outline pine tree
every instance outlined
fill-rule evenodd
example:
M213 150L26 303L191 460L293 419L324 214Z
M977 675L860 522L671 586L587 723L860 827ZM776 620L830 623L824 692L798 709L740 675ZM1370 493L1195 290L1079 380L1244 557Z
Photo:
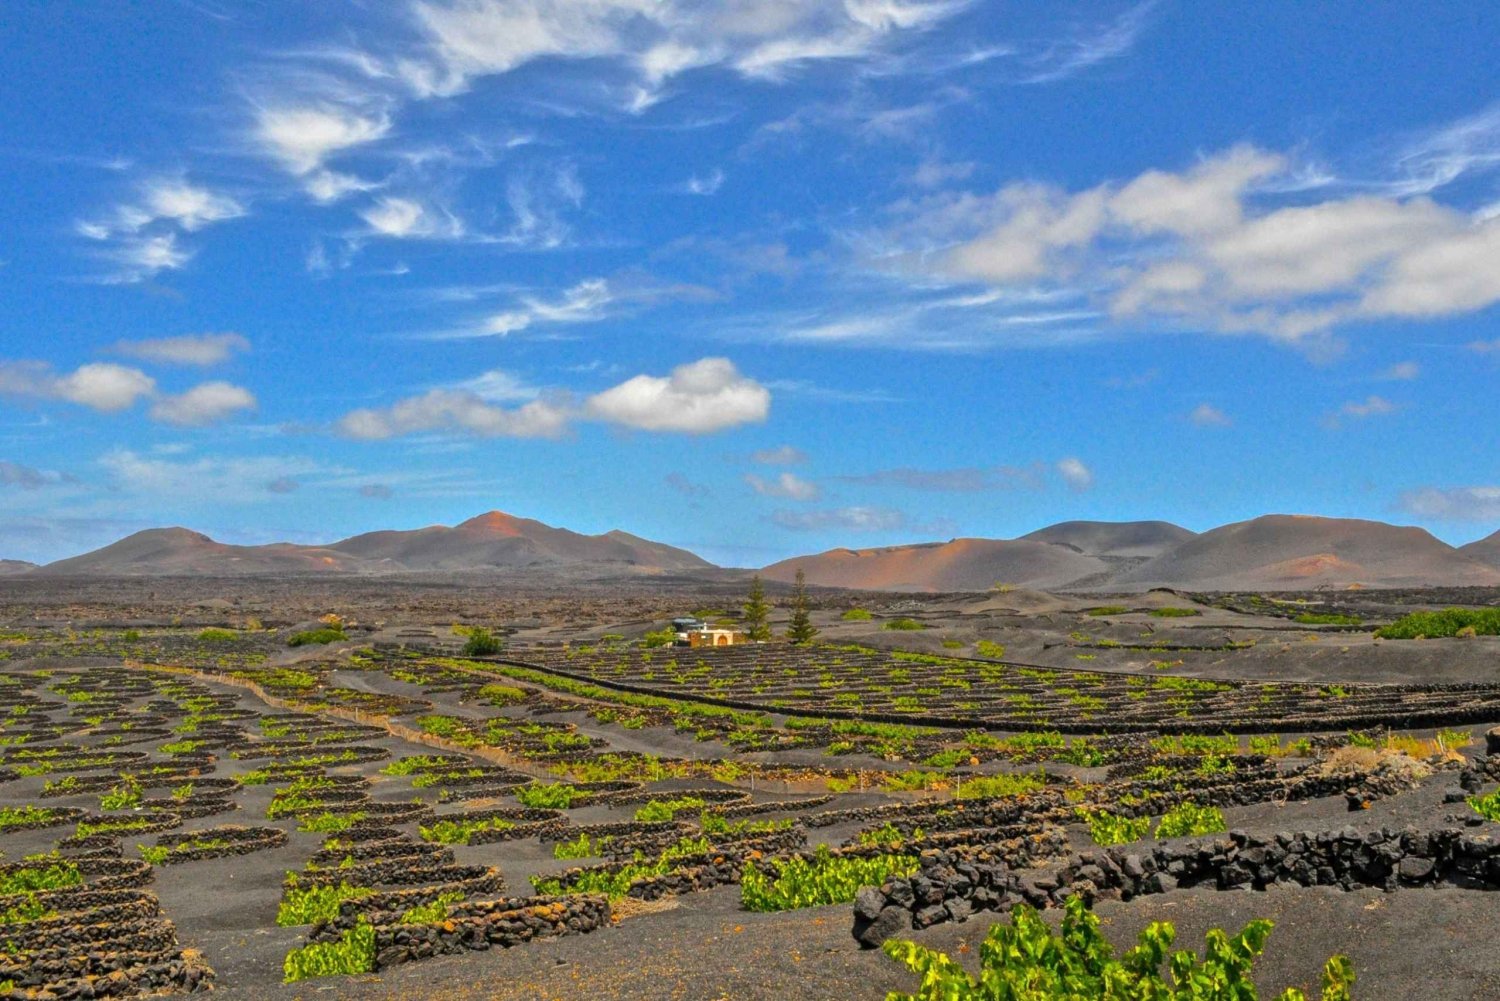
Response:
M747 600L743 607L745 632L748 639L757 642L765 642L772 638L769 622L769 606L766 601L763 583L757 574L752 579Z
M799 568L796 572L790 623L786 635L788 640L794 644L808 644L815 638L819 631L811 622L810 607L806 592L805 573Z

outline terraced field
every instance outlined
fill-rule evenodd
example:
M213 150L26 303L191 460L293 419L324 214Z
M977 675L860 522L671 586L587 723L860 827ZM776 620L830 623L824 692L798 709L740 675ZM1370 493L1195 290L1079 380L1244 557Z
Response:
M0 968L0 999L214 990L223 997L294 997L314 983L322 996L372 996L380 981L411 991L441 982L445 996L523 997L538 980L527 951L580 936L626 937L646 951L693 947L690 928L668 915L732 906L746 922L777 915L843 923L849 998L876 982L900 986L902 970L870 949L893 937L940 935L1017 903L1055 907L1072 897L1121 901L1208 887L1490 888L1500 857L1489 848L1484 792L1500 773L1474 742L1474 726L1500 718L1500 695L1490 686L1309 686L1070 671L855 647L766 645L720 651L650 650L628 641L511 649L503 659L467 659L351 641L289 649L286 631L11 630L0 651L0 906L10 945ZM1333 821L1303 840L1264 829L1284 803L1374 818L1445 781L1461 783L1450 834L1430 814L1418 831L1342 833ZM771 962L747 997L785 997L799 980ZM716 997L714 965L687 961L688 996ZM626 969L575 971L619 977L631 996L655 996ZM1254 828L1228 835L1237 816Z

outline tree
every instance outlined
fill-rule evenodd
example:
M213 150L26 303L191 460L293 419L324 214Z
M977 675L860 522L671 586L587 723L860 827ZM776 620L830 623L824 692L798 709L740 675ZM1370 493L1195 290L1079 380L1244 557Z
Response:
M787 639L794 644L808 644L815 638L819 631L811 622L809 601L807 596L804 571L798 569L795 576L791 617L787 633Z
M772 636L768 620L770 608L765 599L764 587L760 576L756 575L752 579L748 596L743 608L745 629L746 635L751 641L762 642L770 640Z

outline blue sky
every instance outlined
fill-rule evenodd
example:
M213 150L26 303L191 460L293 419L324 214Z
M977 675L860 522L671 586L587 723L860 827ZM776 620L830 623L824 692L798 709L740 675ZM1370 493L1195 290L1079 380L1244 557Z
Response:
M592 533L619 527L743 566L804 552L967 535L1009 537L1064 518L1167 518L1197 530L1267 512L1304 512L1418 523L1457 544L1499 529L1500 70L1487 49L1500 32L1500 9L1470 4L1147 3L1070 5L942 0L325 0L159 0L153 4L11 0L0 30L8 61L0 150L8 206L0 233L0 557L54 560L152 525L185 524L231 542L324 541L375 528L452 523L493 507Z

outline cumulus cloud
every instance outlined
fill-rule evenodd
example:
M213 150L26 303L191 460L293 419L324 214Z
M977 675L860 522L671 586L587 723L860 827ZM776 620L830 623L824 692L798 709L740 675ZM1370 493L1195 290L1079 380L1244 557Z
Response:
M1069 488L1075 491L1084 491L1090 489L1094 483L1094 476L1090 468L1076 457L1069 457L1061 460L1056 464L1057 471Z
M638 430L703 434L764 420L769 412L770 392L738 371L728 359L709 358L677 367L666 377L640 375L577 403L567 393L544 393L497 369L455 386L441 387L403 399L387 408L364 408L347 413L336 425L344 436L372 441L431 431L459 432L484 437L559 437L577 420L594 420ZM530 401L511 409L497 404L523 399Z
M350 412L338 422L338 430L348 437L365 440L379 440L427 431L455 431L487 437L542 438L558 437L566 431L569 418L567 410L547 401L535 400L515 408L498 407L472 391L449 389L433 389L423 394L405 399L386 409L364 408Z
M44 362L0 362L0 395L63 400L105 413L115 413L128 409L140 400L154 395L156 386L155 381L139 369L110 363L88 363L68 374L60 375Z
M799 465L808 461L808 455L802 450L790 445L784 445L773 448L758 450L751 454L751 460L758 464L778 466L783 465Z
M1201 427L1226 427L1231 425L1232 421L1222 410L1206 402L1200 404L1192 410L1188 416L1190 422Z
M154 420L177 427L202 427L221 422L240 413L256 409L257 399L248 389L223 381L211 381L194 386L182 394L163 396L153 404L150 413Z
M667 377L640 375L592 397L587 401L586 410L593 417L628 428L651 431L672 431L697 434L714 432L746 424L763 422L769 414L771 394L765 387L740 373L731 361L724 358L707 358L676 367Z
M237 353L250 351L250 341L238 333L206 333L131 341L119 341L110 349L115 353L155 363L206 367L223 363Z
M1127 180L1075 191L1033 182L1009 184L989 196L949 191L896 205L896 224L873 240L886 264L914 270L928 281L932 274L1010 290L1052 290L1095 302L1119 322L1153 319L1232 332L1256 332L1294 343L1358 320L1441 316L1473 312L1500 300L1500 216L1469 213L1422 196L1334 192L1320 200L1277 205L1278 193L1297 167L1283 155L1241 145L1180 171L1150 170Z
M1405 513L1420 517L1444 520L1474 522L1489 522L1500 521L1500 486L1472 486L1455 488L1421 488L1403 493L1397 501L1398 508Z
M822 491L816 484L803 479L788 471L784 471L774 478L769 479L753 474L747 474L744 478L745 482L758 494L762 496L802 501L816 501L821 495Z

